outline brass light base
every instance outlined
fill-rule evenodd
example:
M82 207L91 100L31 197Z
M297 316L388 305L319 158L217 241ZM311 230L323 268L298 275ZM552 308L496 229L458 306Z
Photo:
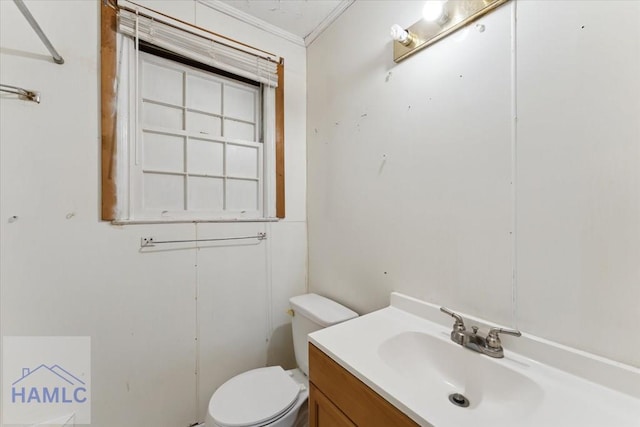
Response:
M394 61L399 62L403 60L422 49L438 41L486 14L510 0L449 0L445 5L445 13L448 18L445 22L430 22L422 19L406 29L409 33L411 40L411 44L405 45L397 41L394 41Z

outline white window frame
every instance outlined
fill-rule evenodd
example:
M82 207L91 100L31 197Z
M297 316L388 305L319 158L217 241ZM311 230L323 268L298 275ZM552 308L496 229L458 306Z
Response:
M212 138L223 143L225 147L232 144L258 147L258 209L254 211L189 211L173 211L145 208L141 205L143 184L141 155L142 125L139 124L142 111L141 104L142 100L139 79L141 57L151 58L164 63L172 61L136 49L136 41L119 33L117 37L118 53L117 109L119 118L117 132L117 197L116 222L190 222L241 221L270 221L275 219L275 88L269 85L262 84L256 97L257 106L255 111L262 111L261 121L256 122L256 133L262 136L252 146L246 142L223 137ZM193 74L214 75L183 64L177 66L191 69ZM216 79L226 80L228 85L235 85L231 79L216 75ZM189 132L184 131L180 134L187 137ZM225 184L228 179L234 179L225 174ZM184 197L188 199L186 191ZM211 138L201 137L206 140ZM162 133L162 129L157 130Z

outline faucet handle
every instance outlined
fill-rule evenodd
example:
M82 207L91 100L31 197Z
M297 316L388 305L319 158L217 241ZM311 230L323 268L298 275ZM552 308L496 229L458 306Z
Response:
M440 311L449 315L455 319L455 322L453 326L455 330L457 330L464 331L465 329L464 321L460 315L450 310L445 307L440 307Z
M493 349L501 349L502 347L500 339L498 334L506 334L515 336L519 337L522 335L520 331L512 329L509 329L494 327L490 329L488 334L486 338L486 346Z
M502 328L494 327L489 330L489 335L496 335L496 336L500 333L507 334L519 337L523 334L518 330Z

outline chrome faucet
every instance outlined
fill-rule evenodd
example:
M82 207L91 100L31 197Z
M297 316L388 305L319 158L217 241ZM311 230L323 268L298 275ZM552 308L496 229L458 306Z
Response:
M500 333L521 337L521 331L494 327L490 329L488 334L484 337L477 334L478 330L478 326L472 326L470 331L466 330L462 317L458 314L444 307L440 307L441 311L453 317L455 320L450 336L452 341L462 346L494 358L504 358L504 352L499 336Z

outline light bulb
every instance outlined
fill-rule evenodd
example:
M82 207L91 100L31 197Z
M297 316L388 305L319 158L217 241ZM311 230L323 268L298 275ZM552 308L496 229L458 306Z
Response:
M425 4L423 10L423 18L428 21L437 21L441 19L444 15L444 8L445 0L428 0Z
M394 24L390 29L390 34L393 39L394 40L403 43L407 40L408 36L408 32L400 26L396 24Z
M393 39L394 40L406 46L408 46L413 42L413 38L411 33L395 23L390 29L390 34Z

